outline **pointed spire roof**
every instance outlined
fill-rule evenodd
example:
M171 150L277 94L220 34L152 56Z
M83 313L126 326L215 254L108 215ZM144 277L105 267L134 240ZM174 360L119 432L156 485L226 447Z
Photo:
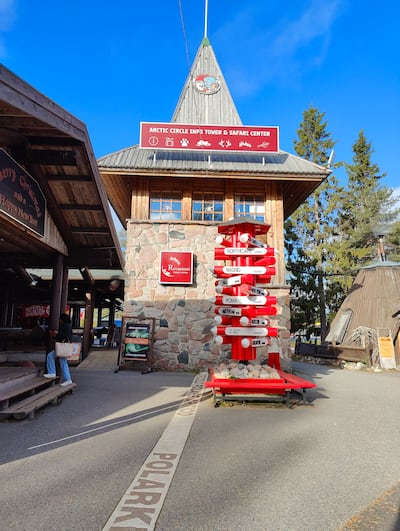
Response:
M152 152L135 145L99 158L97 162L110 200L123 226L130 213L130 198L125 192L129 185L129 175L152 176L156 173L167 178L176 176L192 178L199 176L236 178L277 181L281 183L282 189L285 220L306 199L331 172L329 168L323 167L285 152L260 154L254 153L209 153L202 151L161 150ZM201 125L226 125L239 126L243 125L208 38L204 36L170 122L175 123Z
M208 38L204 37L196 55L194 62L184 86L174 113L171 122L176 123L218 125L243 125L211 45Z

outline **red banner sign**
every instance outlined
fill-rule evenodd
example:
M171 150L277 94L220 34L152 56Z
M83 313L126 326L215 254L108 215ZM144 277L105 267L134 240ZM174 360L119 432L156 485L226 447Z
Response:
M167 123L148 123L142 122L140 132L140 147L145 149L162 150L179 150L188 151L201 150L206 151L276 153L279 151L279 132L278 127L236 126L214 125L202 125Z
M33 304L31 305L23 305L22 310L22 314L23 318L37 317L38 318L48 318L50 314L50 305L46 304Z
M193 276L193 252L177 251L161 251L160 278L160 283L165 284L192 284Z

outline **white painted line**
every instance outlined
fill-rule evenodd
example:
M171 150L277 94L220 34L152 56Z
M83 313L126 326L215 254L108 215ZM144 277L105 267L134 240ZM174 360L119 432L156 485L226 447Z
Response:
M147 531L153 530L160 512L191 429L196 412L204 390L204 383L208 377L207 371L196 376L189 390L175 414L167 426L157 443L123 496L104 527L102 531L112 531L125 528Z
M128 418L112 422L87 430L78 433L73 435L68 436L58 439L39 444L28 448L28 450L31 450L55 444L69 440L81 437L94 432L99 431L106 430L112 427L122 424L135 421L142 418L169 411L173 408L169 405L157 409L151 410L141 414L136 414Z

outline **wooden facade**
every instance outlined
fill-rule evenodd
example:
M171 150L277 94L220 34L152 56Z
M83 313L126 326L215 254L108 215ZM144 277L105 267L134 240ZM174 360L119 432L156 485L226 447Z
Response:
M68 270L76 267L82 274L82 289L79 294L86 309L87 319L83 353L87 354L90 344L91 320L95 303L96 287L90 273L92 268L123 272L124 259L111 214L106 193L102 183L85 124L62 108L0 64L0 147L1 151L0 184L0 285L2 296L0 302L0 328L19 328L16 318L17 306L32 301L50 304L49 326L57 329L59 316L71 300L72 292L68 290ZM33 268L45 268L53 271L51 282L41 284L42 279L34 277L28 271ZM34 221L40 225L40 230L35 230Z

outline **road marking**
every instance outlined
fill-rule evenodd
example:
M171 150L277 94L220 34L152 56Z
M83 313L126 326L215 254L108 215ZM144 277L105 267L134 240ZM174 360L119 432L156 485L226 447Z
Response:
M148 411L144 413L134 415L128 418L108 423L88 430L82 431L76 434L68 436L54 440L39 444L28 448L28 450L33 450L39 448L56 444L62 442L81 437L92 433L98 431L106 430L112 427L122 424L135 421L142 418L155 415L161 413L169 411L175 408L175 406L169 405L162 407Z
M125 528L147 531L153 530L170 486L189 434L200 401L204 392L204 384L208 377L207 371L196 376L191 386L175 414L169 423L158 441L118 504L102 531L114 531Z

